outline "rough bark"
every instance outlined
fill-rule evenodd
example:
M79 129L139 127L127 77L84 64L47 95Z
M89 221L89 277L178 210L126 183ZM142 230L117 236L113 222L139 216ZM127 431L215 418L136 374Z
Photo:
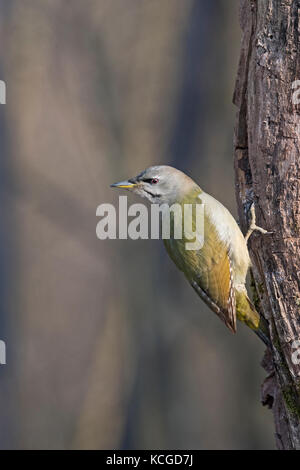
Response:
M300 449L300 370L295 341L300 339L300 154L300 104L297 104L296 81L300 79L299 41L300 25L299 19L300 5L299 0L241 0L240 20L243 34L239 67L234 96L234 102L238 108L235 136L235 161L236 193L240 221L243 231L247 229L250 203L255 202L257 224L274 233L270 235L254 233L248 242L253 265L255 300L258 307L269 323L272 346L266 353L262 364L269 374L262 387L262 403L272 408L274 414L276 443L279 449Z

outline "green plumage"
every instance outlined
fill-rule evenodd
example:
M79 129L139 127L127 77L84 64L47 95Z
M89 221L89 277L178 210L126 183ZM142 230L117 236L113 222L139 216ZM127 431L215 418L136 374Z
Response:
M253 330L259 330L260 326L260 316L251 302L248 297L245 289L239 290L235 288L231 271L230 248L220 237L217 230L206 209L204 211L204 242L203 247L199 250L186 250L186 243L190 241L183 235L182 239L175 239L172 237L163 241L169 255L176 265L185 275L192 286L198 294L207 304L224 322L229 329L234 332L236 331L236 317ZM187 197L181 201L182 211L184 214L184 205L201 203L201 189L194 191ZM171 211L171 234L175 232L175 224L179 222ZM193 231L196 230L195 218L193 218Z

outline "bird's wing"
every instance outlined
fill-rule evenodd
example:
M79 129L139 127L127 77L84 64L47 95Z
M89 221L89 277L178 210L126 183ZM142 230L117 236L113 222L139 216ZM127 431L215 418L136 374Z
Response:
M228 247L224 241L222 241L215 228L209 220L205 220L204 245L200 250L190 251L185 249L185 240L171 240L165 241L165 245L170 256L178 267L183 271L192 286L205 303L217 314L232 332L236 332L236 306L231 264Z
M194 276L190 281L192 286L198 294L205 302L222 320L229 329L234 333L236 332L236 312L235 293L233 285L232 273L229 255L228 252L219 253L217 259L214 257L205 262L206 255L199 256L200 262L198 266L198 275Z

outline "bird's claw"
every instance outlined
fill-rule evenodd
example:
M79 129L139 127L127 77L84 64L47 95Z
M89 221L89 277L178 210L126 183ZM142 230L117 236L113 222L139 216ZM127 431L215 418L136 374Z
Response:
M250 215L251 217L250 222L250 226L246 235L245 236L245 240L247 244L249 238L254 231L258 231L263 234L265 235L268 234L272 234L275 232L270 232L256 225L256 221L255 206L253 202L250 208Z

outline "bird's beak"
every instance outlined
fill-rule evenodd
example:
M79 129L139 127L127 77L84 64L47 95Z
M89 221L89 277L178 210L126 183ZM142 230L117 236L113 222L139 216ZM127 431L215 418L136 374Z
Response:
M110 187L112 187L128 189L132 188L136 186L136 183L133 182L129 180L125 180L117 183L111 184Z

